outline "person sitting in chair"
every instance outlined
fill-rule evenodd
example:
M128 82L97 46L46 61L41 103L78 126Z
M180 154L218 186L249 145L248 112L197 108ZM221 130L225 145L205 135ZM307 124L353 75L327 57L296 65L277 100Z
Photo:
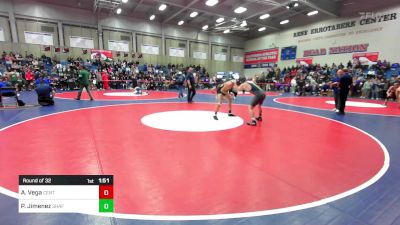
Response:
M18 96L15 87L14 89L10 82L8 82L7 77L0 77L0 107L3 107L2 98L3 96L8 97L15 97L17 101L19 106L20 106L24 105L22 104L23 102L20 103L20 100L18 100Z

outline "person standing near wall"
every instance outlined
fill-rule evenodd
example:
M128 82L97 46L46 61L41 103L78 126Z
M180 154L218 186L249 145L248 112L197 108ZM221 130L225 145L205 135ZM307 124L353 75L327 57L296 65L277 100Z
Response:
M195 79L195 78L193 74L193 68L191 67L189 67L187 71L186 78L186 85L187 83L188 93L187 98L188 103L192 103L193 101L193 97L194 97L196 93L195 84L196 86Z
M176 76L175 81L176 79L176 84L178 91L178 98L183 98L184 96L183 91L184 87L183 84L184 86L185 77L183 73L179 71Z
M83 90L83 88L85 88L90 98L90 100L94 100L91 94L89 86L90 84L89 79L90 73L81 65L80 64L79 69L80 69L78 77L79 89L78 94L76 100L80 100L81 95Z
M344 115L345 113L344 111L346 104L347 99L352 82L352 78L347 72L347 71L340 69L337 73L339 77L339 100L338 104L339 106L337 114Z
M30 91L32 88L33 81L34 79L34 75L32 71L31 71L29 67L26 70L25 75L26 85L26 89Z
M371 82L369 78L367 78L362 87L362 94L361 98L365 98L368 99L370 98L371 88Z
M103 89L107 90L110 89L109 84L109 78L107 73L105 69L103 69L101 73L101 76L103 84Z
M338 74L336 74L336 75L333 79L331 84L331 88L333 92L334 99L335 105L335 109L334 107L333 111L338 112L339 110L339 82L340 78Z

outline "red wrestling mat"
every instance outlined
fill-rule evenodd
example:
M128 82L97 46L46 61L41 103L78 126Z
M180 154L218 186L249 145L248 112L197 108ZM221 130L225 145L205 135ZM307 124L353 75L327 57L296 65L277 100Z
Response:
M383 115L396 116L400 116L400 107L394 102L389 102L387 107L382 106L383 100L378 101L374 100L354 99L347 99L345 111L348 112L360 113L371 114ZM334 107L334 99L326 97L283 97L273 100L279 103L295 106L310 108L326 110L332 110Z
M178 93L170 92L152 91L148 91L143 95L139 96L135 95L133 91L129 90L109 90L107 91L91 91L92 95L95 100L142 100L165 99L170 99L177 98ZM57 93L55 97L63 99L73 99L77 97L77 92L76 91L72 92ZM89 100L89 97L85 89L82 93L81 100Z
M213 93L211 89L208 89L204 90L197 90L195 91L199 94L210 94L214 95L217 93L215 92ZM282 93L276 92L266 92L266 96L280 96L281 94ZM238 95L241 96L252 96L252 94L248 92L246 92L243 94L242 92L238 92Z
M212 120L214 104L140 104L99 107L59 113L24 122L1 130L0 141L1 145L0 186L18 192L18 174L114 174L114 193L115 209L116 213L155 215L204 215L249 212L285 208L323 200L321 204L344 197L341 193L357 187L362 189L373 183L372 178L378 179L383 167L385 158L383 150L379 143L365 133L344 124L323 118L295 112L269 108L264 109L264 120L257 127L243 126L240 118L248 120L247 106L234 105L233 111L239 117L229 117L219 113L220 121ZM192 132L170 131L146 126L141 121L144 116L164 120L159 112L169 112L178 110L179 120L184 121L180 124L167 122L160 125L187 127ZM218 131L201 132L194 131L195 127L205 125L214 127L232 121L240 122L235 128ZM182 118L182 110L189 110L188 116L201 110L206 111L204 118L190 118L193 122L187 124L187 118ZM30 137L23 144L20 137ZM297 209L311 207L301 206Z

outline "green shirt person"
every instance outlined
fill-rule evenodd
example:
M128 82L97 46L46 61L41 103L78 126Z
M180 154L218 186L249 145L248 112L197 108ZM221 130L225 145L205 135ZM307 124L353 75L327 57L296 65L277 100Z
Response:
M82 70L81 68L78 78L79 85L80 84L89 86L89 80L90 74L87 70L83 68Z
M90 98L90 100L94 100L92 95L91 94L89 86L89 81L90 73L82 66L80 66L80 71L78 77L79 89L77 98L74 99L79 100L80 100L83 89L84 88L85 88Z

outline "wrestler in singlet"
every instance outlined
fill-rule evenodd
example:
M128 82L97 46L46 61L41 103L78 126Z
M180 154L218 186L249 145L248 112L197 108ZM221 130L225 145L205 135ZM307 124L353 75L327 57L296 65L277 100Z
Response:
M254 95L254 96L250 104L251 106L255 107L257 105L262 105L264 100L265 100L266 95L264 90L260 87L251 81L246 82L251 86L251 89L249 91L250 93Z
M252 126L256 126L257 124L257 120L262 122L262 107L261 107L265 99L266 95L264 90L252 81L247 81L245 82L239 86L238 90L241 91L245 91L249 92L254 95L254 96L251 101L249 107L249 111L251 119L251 121L247 123L248 125ZM258 106L259 111L259 115L256 119L254 112L254 107L255 107Z
M236 115L232 114L232 102L233 98L231 94L232 92L235 96L237 95L237 91L235 89L236 85L236 81L234 80L229 80L224 83L217 85L216 90L217 88L217 103L215 113L213 117L216 120L218 120L217 114L219 111L222 104L222 102L224 98L228 100L228 107L229 111L228 112L228 116L234 116Z

